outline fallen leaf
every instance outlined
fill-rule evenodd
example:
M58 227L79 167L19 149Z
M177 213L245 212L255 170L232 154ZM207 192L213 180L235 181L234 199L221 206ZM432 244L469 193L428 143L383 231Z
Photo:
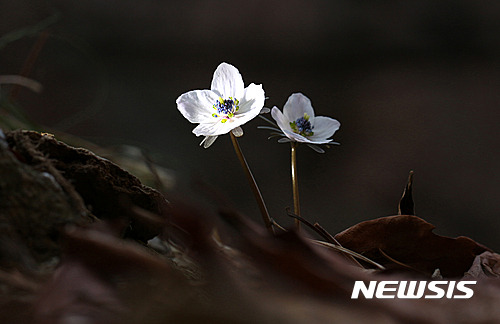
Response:
M360 253L376 262L380 263L388 269L413 270L424 274L430 277L436 269L439 269L444 278L461 277L470 267L475 257L485 251L490 251L488 248L466 237L451 238L437 235L433 233L435 227L417 216L401 215L378 218L362 222L336 235L335 238L345 247L356 252Z

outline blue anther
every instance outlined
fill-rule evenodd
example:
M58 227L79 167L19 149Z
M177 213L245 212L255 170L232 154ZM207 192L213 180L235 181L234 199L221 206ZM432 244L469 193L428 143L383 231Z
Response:
M295 121L295 124L297 128L299 134L309 136L313 133L312 130L312 126L310 122L303 117L301 117Z
M216 108L218 113L228 115L234 113L235 107L235 101L231 98L224 100L222 99L218 101L214 104L214 108Z

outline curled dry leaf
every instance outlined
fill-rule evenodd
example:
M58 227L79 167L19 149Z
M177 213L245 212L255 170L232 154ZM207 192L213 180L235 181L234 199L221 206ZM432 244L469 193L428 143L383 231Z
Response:
M398 206L398 215L416 215L414 203L412 193L413 182L413 178L414 172L410 171L407 183L403 191L402 197L400 199Z
M472 280L490 278L500 278L500 255L498 254L487 251L475 257L474 261L471 267L467 272L464 277L465 280Z
M435 227L431 224L416 216L402 215L396 215L362 222L336 235L335 238L345 247L362 254L390 269L401 269L408 268L424 274L430 276L439 268L443 277L461 277L468 270L476 256L490 249L466 237L451 238L437 235L433 233Z

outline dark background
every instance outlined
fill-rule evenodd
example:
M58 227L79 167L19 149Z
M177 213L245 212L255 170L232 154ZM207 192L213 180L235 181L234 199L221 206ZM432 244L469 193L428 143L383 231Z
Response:
M221 137L208 151L198 146L201 139L190 133L194 127L176 110L175 99L188 90L209 88L213 72L219 63L224 61L235 65L242 73L245 83L262 83L268 97L266 107L282 107L291 92L302 92L311 99L317 115L326 115L338 119L343 125L333 138L342 144L321 155L301 145L298 156L302 211L305 217L335 233L360 221L396 213L398 201L410 170L415 170L414 197L418 215L437 226L437 233L451 236L466 235L499 251L500 245L496 231L500 222L500 176L498 170L500 159L499 113L500 1L353 1L285 0L248 1L70 0L66 1L0 0L0 35L34 25L56 14L58 18L30 76L45 85L41 95L23 91L18 99L34 121L104 145L132 144L149 149L156 162L174 172L177 184L172 194L209 201L191 185L191 180L200 178L230 198L241 211L259 221L258 210L232 149L228 135ZM289 223L283 208L292 205L289 163L289 145L266 140L268 132L255 128L265 123L257 118L244 126L245 133L240 142L260 186L272 215L285 225ZM32 35L11 43L0 49L0 74L17 74L38 36Z

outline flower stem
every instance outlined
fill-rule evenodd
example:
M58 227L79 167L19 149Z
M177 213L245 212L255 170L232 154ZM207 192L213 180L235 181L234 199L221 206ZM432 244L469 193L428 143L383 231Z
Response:
M272 226L272 222L265 204L261 193L250 169L248 164L242 152L236 137L231 131L230 135L235 152L237 156L244 171L253 193L260 210L262 217L266 227L271 234L274 235L274 230Z
M295 142L291 142L291 163L292 183L293 195L294 207L294 211L295 215L300 216L300 209L299 194L298 179L297 172L296 153L297 143ZM295 225L298 232L300 229L300 220L296 218L295 221Z

